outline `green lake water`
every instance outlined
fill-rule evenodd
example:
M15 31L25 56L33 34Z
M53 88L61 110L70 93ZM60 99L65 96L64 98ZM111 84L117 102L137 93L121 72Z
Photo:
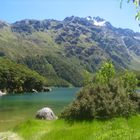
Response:
M80 89L78 88L52 88L54 89L50 92L44 93L36 93L38 94L33 93L29 93L18 95L8 95L0 97L0 131L5 131L11 129L19 123L29 119L35 118L35 115L37 111L43 107L50 107L54 112L54 113L58 115L63 109L66 106L75 98L76 94Z

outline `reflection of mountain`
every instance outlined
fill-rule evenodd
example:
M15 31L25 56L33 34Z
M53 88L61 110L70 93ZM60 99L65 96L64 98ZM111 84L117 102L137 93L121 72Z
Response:
M110 23L99 17L91 17L81 18L72 16L66 18L62 21L52 20L45 20L41 21L35 20L24 20L16 22L12 24L8 24L4 22L0 22L0 56L5 56L17 62L25 64L30 68L35 70L51 79L52 83L68 82L74 85L79 86L82 84L83 74L85 71L92 72L96 71L102 61L109 60L113 61L113 62L118 69L123 68L140 69L140 33L136 33L131 30L118 28L113 27Z

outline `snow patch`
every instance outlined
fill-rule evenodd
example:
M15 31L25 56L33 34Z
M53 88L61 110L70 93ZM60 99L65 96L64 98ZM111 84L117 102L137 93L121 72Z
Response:
M92 21L95 26L106 26L106 21L105 20L98 17L93 17L89 16L85 18L89 21Z
M134 36L135 39L140 40L140 36Z
M89 21L93 20L93 17L89 16L85 18Z
M99 22L95 20L92 21L94 21L94 25L97 26L105 26L106 25L106 21L101 21Z

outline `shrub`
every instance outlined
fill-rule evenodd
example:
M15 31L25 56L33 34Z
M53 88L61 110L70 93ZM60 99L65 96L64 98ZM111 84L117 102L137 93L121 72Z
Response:
M129 98L138 105L138 110L136 111L140 112L140 94L138 93L134 93L136 94L131 94L130 93Z
M133 72L125 71L122 76L121 78L122 78L124 86L126 89L128 94L133 94L135 91L137 87L138 81L135 74Z
M116 117L120 116L127 117L135 112L137 105L131 100L130 100L129 96L126 91L124 87L116 80L113 80L108 86L104 85L100 85L98 84L91 87L88 86L82 89L81 91L78 95L76 100L67 108L62 112L60 117L67 119L72 119L85 120L83 119L90 120L96 118L100 119L104 119Z
M96 75L94 82L94 83L88 85L81 90L77 97L75 101L70 105L61 113L60 117L69 120L75 119L76 120L91 120L95 118L100 119L105 119L122 116L123 117L127 117L136 112L138 108L137 101L133 99L132 100L132 95L135 95L134 90L136 82L132 84L129 80L133 79L133 81L136 81L135 77L131 74L128 73L123 75L123 77L115 77L115 70L112 64L105 64L101 69ZM133 94L129 94L130 92L132 93L133 91ZM125 77L129 75L127 78ZM129 86L134 85L131 87Z

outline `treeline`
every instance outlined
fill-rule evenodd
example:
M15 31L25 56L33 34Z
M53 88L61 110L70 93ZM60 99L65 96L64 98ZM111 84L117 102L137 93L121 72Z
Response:
M1 90L5 92L12 93L29 92L30 92L34 89L38 91L41 91L43 88L43 86L47 85L47 82L46 78L43 77L38 74L37 72L33 71L26 67L20 64L15 63L10 60L4 58L0 58L0 90Z
M47 77L49 85L65 87L68 87L72 85L76 87L84 86L83 85L83 83L84 79L82 74L82 70L76 65L73 65L76 63L73 61L68 61L64 60L67 58L61 58L55 55L51 54L49 55L43 56L29 57L31 56L26 57L23 59L19 59L18 62L23 64L27 66L31 69L37 71L37 72L45 77Z
M21 63L25 65L31 69L34 70L40 74L48 79L47 82L48 85L50 86L65 87L69 87L71 84L65 80L58 76L52 64L50 64L44 56L40 56L32 57L28 56L23 59L19 59L18 62L19 63Z
M44 86L60 86L65 87L72 86L82 86L86 84L92 80L94 75L86 71L82 72L82 71L79 66L79 69L75 68L76 67L72 65L72 62L67 63L63 60L58 58L55 56L43 57L39 56L37 57L28 57L21 60L20 59L18 63L22 64L18 64L8 59L4 58L0 58L0 90L14 93L25 92L30 92L34 89L38 91L42 90ZM136 71L135 72L138 81L137 83L140 88L140 72ZM26 65L27 66L29 67L27 69Z
M51 54L50 55L42 56L28 56L23 59L18 59L18 61L17 62L27 66L29 68L37 72L48 79L48 83L46 83L50 86L65 87L73 86L78 87L84 86L87 82L88 81L92 79L93 75L95 75L95 73L88 72L85 67L84 67L77 65L76 64L74 61L68 61L64 60L67 58L63 57L61 58L55 55ZM138 86L140 86L140 71L132 71L136 74L138 81ZM121 73L122 69L120 69L115 65L116 70L117 68L118 73Z

